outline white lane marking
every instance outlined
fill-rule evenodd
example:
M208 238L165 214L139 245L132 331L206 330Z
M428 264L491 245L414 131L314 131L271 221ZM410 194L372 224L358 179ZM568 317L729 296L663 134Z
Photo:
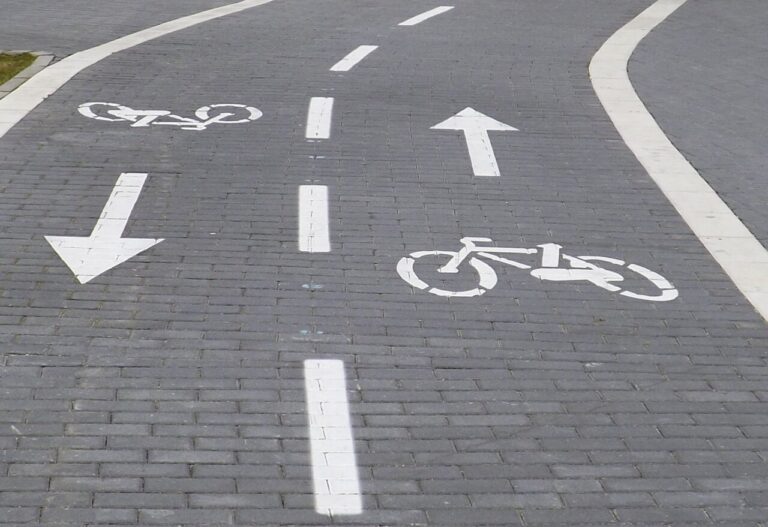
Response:
M105 102L89 102L81 104L78 108L79 113L85 117L101 121L118 122L131 122L130 127L148 127L152 125L166 125L179 126L181 130L203 131L212 124L240 124L259 119L264 114L257 108L236 103L213 104L198 108L195 112L196 119L176 115L167 110L136 110L120 104Z
M498 284L496 271L480 258L530 271L530 275L541 280L558 282L585 281L603 289L636 299L663 302L672 301L678 297L678 290L661 275L636 264L628 264L622 260L600 256L586 256L574 257L560 252L561 246L553 243L540 244L535 248L493 246L493 239L481 237L464 237L459 242L464 246L457 251L418 251L400 259L396 267L397 272L404 281L416 288L438 296L468 298L482 295ZM476 288L457 291L432 287L419 277L415 269L416 261L426 256L433 264L420 265L423 270L442 260L444 264L437 267L437 272L452 274L463 272L460 268L465 261L474 269L479 280ZM651 295L623 290L614 284L624 281L624 276L611 270L600 267L595 261L624 267L648 280L652 286L661 291ZM499 255L533 255L539 253L541 257L541 267L533 268L529 265Z
M350 70L371 53L379 47L375 45L361 45L346 56L333 66L330 69L330 71L339 72L345 72Z
M459 130L464 132L474 175L479 176L499 177L500 173L496 158L488 133L490 131L517 131L517 129L487 116L469 107L450 118L432 127L431 129L444 130Z
M299 189L299 250L303 252L317 253L330 252L329 218L328 211L328 186L316 185L301 185Z
M304 360L304 371L310 438L311 459L315 497L315 509L317 513L331 516L344 515L356 515L362 513L362 502L346 386L346 381L343 362L339 360Z
M428 19L454 9L454 6L440 6L435 8L413 17L406 20L398 24L400 26L413 26L418 24Z
M635 91L627 73L628 62L636 47L647 34L687 1L685 0L659 0L619 30L605 42L592 59L589 70L593 86L602 104L624 141L695 234L747 299L764 318L768 321L768 252L664 134Z
M87 282L138 254L163 241L163 239L122 238L123 232L141 192L147 176L145 173L123 173L119 178L90 236L86 237L56 236L44 236L49 243L83 285Z
M0 138L50 95L54 93L66 83L83 70L113 54L168 34L191 27L195 25L269 3L274 0L245 0L239 2L204 11L167 22L128 35L98 46L74 54L50 66L36 75L12 92L0 100Z
M307 118L305 137L308 139L328 139L330 136L334 98L332 97L313 97L310 101Z

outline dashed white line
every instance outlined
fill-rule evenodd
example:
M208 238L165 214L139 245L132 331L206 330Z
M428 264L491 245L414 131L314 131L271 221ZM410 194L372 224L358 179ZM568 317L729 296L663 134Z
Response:
M345 72L350 70L371 53L378 48L378 46L372 45L361 45L346 56L333 66L330 69L330 71L339 72Z
M440 6L435 8L413 17L406 20L398 24L400 26L413 26L418 24L428 19L444 13L453 9L454 9L454 6Z
M695 234L747 299L764 318L768 321L768 252L665 135L636 93L628 76L628 62L636 47L648 33L686 2L686 0L658 0L608 39L593 57L589 68L593 86L602 104L624 141Z
M307 118L305 137L308 139L328 139L330 135L334 98L330 97L313 97L310 101Z
M303 252L316 253L330 252L330 242L328 208L328 187L321 185L301 185L299 189L299 233L298 238L299 250Z
M306 398L310 437L310 447L315 499L315 509L317 513L330 516L362 514L362 502L346 386L346 381L343 362L339 360L305 360L304 367Z
M8 131L44 100L60 88L81 71L113 54L133 47L140 44L189 27L271 2L273 0L246 0L200 12L157 25L128 35L98 46L76 53L48 67L33 77L18 88L0 100L0 137L4 136Z

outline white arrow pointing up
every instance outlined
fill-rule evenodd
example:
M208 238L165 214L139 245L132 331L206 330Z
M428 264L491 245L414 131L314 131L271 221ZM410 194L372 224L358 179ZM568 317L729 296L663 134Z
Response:
M162 239L121 238L122 234L143 187L147 174L141 173L123 173L119 178L90 236L86 237L44 236L48 242L71 270L83 285L87 282L138 254L163 241Z
M500 173L497 162L488 133L490 131L517 131L517 129L487 116L471 108L467 107L456 115L432 127L432 129L445 130L459 130L464 132L470 158L475 176L484 176L499 177Z

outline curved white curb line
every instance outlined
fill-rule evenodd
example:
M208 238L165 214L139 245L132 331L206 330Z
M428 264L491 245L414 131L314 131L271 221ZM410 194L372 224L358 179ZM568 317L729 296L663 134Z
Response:
M195 25L268 3L274 0L246 0L190 15L149 28L74 54L49 67L36 75L0 101L0 139L38 105L81 71L111 55L143 43Z
M659 0L608 39L592 59L589 69L593 87L606 111L624 141L695 234L747 299L764 318L768 321L768 252L667 138L636 93L629 78L627 68L629 59L639 42L655 27L686 2L686 0Z

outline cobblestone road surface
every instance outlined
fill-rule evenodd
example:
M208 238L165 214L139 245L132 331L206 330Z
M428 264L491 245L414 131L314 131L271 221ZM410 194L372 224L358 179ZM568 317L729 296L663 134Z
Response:
M623 143L592 91L587 69L591 56L610 35L650 4L648 0L455 1L455 9L413 27L396 24L437 5L421 1L279 0L118 53L79 74L0 140L0 523L51 525L418 525L759 527L768 524L768 328L684 224ZM446 298L411 287L396 274L397 261L415 251L458 250L464 236L489 237L499 246L532 248L555 242L571 255L601 255L635 263L671 279L681 295L671 303L634 300L583 282L538 281L527 271L492 262L499 284L478 298ZM723 18L718 39L691 42L704 17L723 12L722 2L692 2L647 38L630 72L663 126L704 159L714 141L692 110L716 110L732 87L744 108L765 112L742 85L676 87L682 55L702 53L719 68L718 50L746 48L745 18L755 39L766 39L745 1ZM328 517L315 512L303 364L306 359L341 359L345 364L364 511L358 515ZM223 2L65 2L62 30L51 26L58 13L36 9L45 3L14 0L0 24L0 47L44 49L64 54ZM125 231L125 237L164 238L163 242L85 284L80 285L43 236L88 236L122 172L149 173ZM192 130L87 119L77 109L86 102L107 102L192 116L198 107L222 102L255 106L265 114L257 121ZM462 133L430 128L468 106L520 130L490 133L502 177L474 178ZM297 250L298 189L302 185L325 185L329 191L330 253L304 253ZM311 97L335 97L331 138L310 143L304 136ZM329 68L360 44L380 46L348 73L329 72ZM760 172L752 171L734 184L739 197L757 210ZM477 285L474 274L440 275L423 266L420 277L459 289ZM765 167L764 153L746 146L727 159L738 167ZM627 286L652 295L648 281L627 279ZM768 226L759 210L748 219L759 230ZM742 71L732 61L722 71Z

